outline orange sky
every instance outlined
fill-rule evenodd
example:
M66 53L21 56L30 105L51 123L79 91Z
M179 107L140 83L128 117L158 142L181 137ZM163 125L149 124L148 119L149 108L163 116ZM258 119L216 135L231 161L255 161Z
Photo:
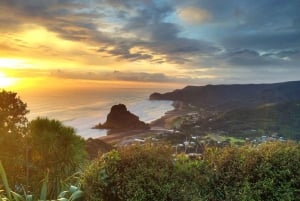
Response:
M49 88L58 88L72 86L91 86L100 84L105 87L158 87L164 85L167 87L176 87L185 85L179 81L170 79L172 77L179 78L185 74L187 70L179 68L174 64L165 63L159 64L155 64L145 61L128 61L116 58L105 53L99 53L94 50L98 48L89 43L66 40L40 26L32 24L26 24L16 33L5 33L5 43L9 44L9 48L2 48L0 51L0 69L1 75L0 87L9 87L13 89L24 89L44 87ZM129 50L133 52L139 51L139 47L136 47ZM202 77L207 78L213 78L214 76L203 74ZM162 55L155 55L154 58L159 59ZM142 49L147 52L153 54L150 50ZM91 79L89 74L96 74ZM80 84L74 84L78 79ZM113 74L121 74L121 76L116 76Z

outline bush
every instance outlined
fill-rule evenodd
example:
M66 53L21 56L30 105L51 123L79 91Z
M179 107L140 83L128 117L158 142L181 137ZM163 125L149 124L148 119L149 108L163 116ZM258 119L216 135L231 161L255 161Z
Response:
M27 110L27 106L17 95L17 93L2 90L0 93L0 159L5 166L9 167L6 172L8 177L12 183L16 184L24 181L25 175L24 169L25 163L25 148L24 135L26 134L27 120L26 115L29 111Z
M32 189L36 189L40 185L40 181L44 178L47 171L49 175L48 190L48 197L53 198L62 190L64 182L67 179L82 168L86 161L87 155L84 148L85 147L85 143L84 139L76 135L74 129L63 125L60 121L54 120L50 120L46 118L38 118L30 122L29 127L29 132L27 138L30 148L29 156L30 172L29 178Z
M220 200L295 200L299 200L300 168L300 149L299 144L289 142L287 143L278 143L268 143L257 146L229 147L221 149L212 148L208 148L204 155L204 161L208 164L207 171L210 180L207 186L207 199Z
M141 146L136 145L118 149L104 155L93 162L90 167L88 167L83 176L82 183L86 196L86 200L93 201L97 200L108 201L119 201L123 200L138 201L146 201L150 200L154 201L177 200L192 200L194 188L192 190L184 177L179 175L186 173L180 170L180 168L174 165L175 163L170 147L166 146L154 146L147 144L149 145Z
M26 192L23 188L23 194L17 193L11 190L8 181L5 170L4 169L2 165L2 162L0 160L0 184L2 183L3 186L0 185L0 201L36 201L34 200L40 201L47 200L47 195L48 185L47 185L49 177L47 175L42 185L41 190L40 197L38 198L26 193ZM55 200L62 201L70 201L81 200L83 196L83 193L78 187L74 186L68 186L68 190L63 191L59 194ZM1 189L4 188L5 190Z
M85 192L86 200L93 201L97 200L102 201L134 201L153 200L159 201L170 200L175 201L228 200L253 200L257 201L268 200L299 200L300 178L300 149L299 144L290 142L284 143L275 142L256 146L247 145L242 147L210 148L206 148L203 158L199 160L191 160L184 155L180 155L175 158L172 156L169 147L161 146L158 147L149 145L143 146L131 146L112 151L100 157L91 164L85 172L82 179L83 188Z

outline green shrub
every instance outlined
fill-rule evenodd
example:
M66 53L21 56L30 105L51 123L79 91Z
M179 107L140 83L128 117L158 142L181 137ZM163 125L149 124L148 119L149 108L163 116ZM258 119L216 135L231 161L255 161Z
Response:
M59 121L55 120L50 120L46 118L38 118L30 122L29 127L29 132L27 136L27 140L30 147L29 156L30 171L29 172L29 184L31 185L32 191L35 191L40 184L40 181L46 176L44 176L47 171L49 175L48 188L48 198L55 198L60 191L62 191L64 182L66 180L81 169L85 163L87 155L84 148L85 144L84 139L75 134L75 130L73 128L65 126Z
M198 160L192 160L184 155L180 155L175 158L172 156L169 148L164 146L131 146L112 151L94 161L92 165L88 167L83 176L82 182L86 200L91 201L138 201L149 200L160 201L169 200L174 201L229 200L259 201L268 200L300 200L299 194L300 176L300 149L299 144L290 142L284 143L275 142L254 146L248 145L241 147L235 147L217 148L211 147L206 149L202 159Z
M47 175L42 184L40 195L39 199L29 194L28 195L23 187L23 194L17 193L11 190L6 174L1 161L0 162L0 201L33 201L37 200L41 201L45 201L47 200L48 180L49 180L48 175ZM70 185L69 187L68 185L68 190L62 191L55 200L60 201L70 201L81 200L83 197L83 193L78 187ZM2 190L3 187L6 190Z
M27 120L26 115L29 111L27 110L27 106L17 95L17 93L1 90L0 93L0 159L5 166L9 167L6 172L8 177L12 183L19 183L23 181L25 177L24 171L25 157L25 148L24 135L26 134Z
M196 194L192 192L197 189L189 185L189 181L182 176L187 173L180 170L180 165L176 166L170 147L166 146L153 146L148 144L144 146L130 146L113 151L106 154L94 161L92 165L85 171L82 181L83 188L86 196L86 200L93 201L97 200L106 201L119 201L123 200L134 201L149 201L147 200L158 201L173 200L175 201L194 200L190 198Z
M204 159L208 165L207 173L210 179L207 191L208 193L208 199L217 200L299 200L300 164L300 149L299 144L289 142L285 143L275 142L277 143L269 143L256 146L249 145L241 147L229 147L221 149L215 148L208 148L204 155Z

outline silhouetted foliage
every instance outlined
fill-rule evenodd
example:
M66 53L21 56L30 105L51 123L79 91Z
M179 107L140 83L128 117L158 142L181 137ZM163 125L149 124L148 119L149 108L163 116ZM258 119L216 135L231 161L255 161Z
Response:
M28 141L30 148L30 161L29 159L30 167L30 181L33 188L40 185L40 181L44 178L47 171L49 175L48 188L48 196L53 199L62 189L62 185L65 180L73 174L80 170L86 161L85 143L83 138L75 134L75 130L73 128L64 126L60 121L54 120L50 120L46 118L38 118L30 122L29 126Z
M7 175L9 179L13 182L20 181L24 175L23 167L25 163L24 158L25 146L24 140L24 136L26 133L27 119L25 115L30 111L27 110L27 106L17 95L17 93L2 90L0 93L0 159L5 167L10 167L7 170Z

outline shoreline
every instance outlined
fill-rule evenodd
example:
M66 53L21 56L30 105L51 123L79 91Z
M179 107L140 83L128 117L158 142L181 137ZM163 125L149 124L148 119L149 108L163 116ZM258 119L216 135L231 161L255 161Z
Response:
M143 134L149 133L150 132L157 133L158 131L172 129L172 124L176 118L177 118L185 114L186 112L184 103L180 101L173 101L172 105L173 105L174 109L166 112L163 116L149 123L151 129L147 130L130 130L117 132L104 136L97 138L110 145L114 145L119 143L127 138L132 137L137 137Z
M163 116L158 119L154 120L155 121L150 122L150 127L153 128L158 128L171 129L172 127L172 123L176 118L181 116L186 113L185 106L183 102L179 101L174 101L172 104L174 108L175 109L166 112Z

